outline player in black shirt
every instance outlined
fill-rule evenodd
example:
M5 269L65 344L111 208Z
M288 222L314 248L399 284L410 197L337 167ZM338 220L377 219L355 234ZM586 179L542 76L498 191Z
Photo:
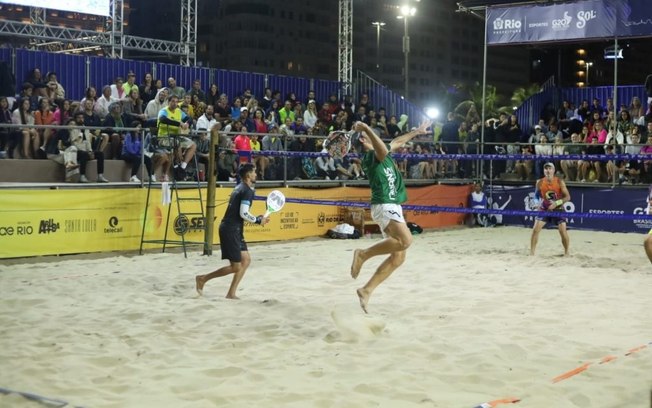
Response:
M226 298L237 299L236 292L238 285L250 264L251 260L243 234L244 221L264 225L269 221L268 217L254 216L249 212L254 198L254 190L253 186L256 180L256 167L250 163L244 163L238 171L241 181L232 191L226 211L219 227L220 244L222 253L222 259L228 259L230 264L205 275L196 275L196 289L199 295L203 295L203 286L211 279L228 275L233 273L234 276Z

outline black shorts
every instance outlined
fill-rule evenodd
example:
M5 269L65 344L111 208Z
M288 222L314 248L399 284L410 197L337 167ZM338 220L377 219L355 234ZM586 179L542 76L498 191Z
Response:
M227 259L233 262L241 262L242 258L241 251L248 251L246 242L245 242L242 229L238 226L233 226L222 223L220 223L219 230L220 245L222 254L222 259Z
M544 222L547 224L557 225L562 224L567 224L567 218L563 216L564 212L558 211L541 211L540 214L551 214L549 215L541 215L535 216L535 220Z

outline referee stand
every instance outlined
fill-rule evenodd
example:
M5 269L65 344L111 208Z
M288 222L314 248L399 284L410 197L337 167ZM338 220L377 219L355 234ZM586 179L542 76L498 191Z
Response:
M190 172L183 171L183 173L179 171L183 157L181 147L182 135L163 137L152 137L152 147L157 151L168 148L172 157L172 176L170 182L164 181L157 183L153 183L150 177L147 187L147 194L141 236L140 252L142 256L144 244L155 244L162 245L162 253L169 247L182 247L184 255L187 259L187 246L197 245L208 246L207 241L193 241L186 239L186 234L191 231L206 231L207 221L205 214L201 182L198 169L197 155L195 153L191 162L194 166L194 171ZM153 184L155 187L161 186L162 204L167 207L165 218L165 230L163 239L145 239L148 212ZM174 220L173 229L178 238L170 236L170 220L172 205L176 205L178 215ZM177 180L177 176L183 174L184 180ZM186 190L187 194L180 194L180 190ZM207 235L203 233L204 239L207 240ZM191 180L187 180L189 174Z

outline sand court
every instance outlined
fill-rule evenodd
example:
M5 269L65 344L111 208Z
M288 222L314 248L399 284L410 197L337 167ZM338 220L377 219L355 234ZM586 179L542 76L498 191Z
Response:
M211 280L198 298L193 277L224 265L217 248L212 257L202 257L199 250L191 251L187 260L179 253L136 256L66 257L4 262L0 267L0 386L68 401L74 407L412 407L471 408L483 402L511 396L523 399L514 407L648 408L652 383L652 313L652 269L642 249L642 234L621 234L570 230L572 255L564 259L556 230L542 230L536 256L528 257L530 229L501 228L430 231L416 237L405 264L373 293L366 316L360 308L355 290L364 284L382 258L367 261L357 281L349 273L352 251L374 241L317 239L249 245L253 262L239 289L240 301L224 299L231 277ZM0 406L21 407L43 406L14 395L0 395ZM588 362L593 363L583 372L553 385L552 378ZM642 344L649 347L625 357L627 351ZM618 358L605 364L595 363L609 354Z

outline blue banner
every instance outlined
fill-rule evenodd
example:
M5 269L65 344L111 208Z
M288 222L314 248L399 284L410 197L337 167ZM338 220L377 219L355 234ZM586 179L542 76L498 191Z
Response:
M647 190L639 189L603 189L581 188L568 188L572 199L563 206L568 213L586 213L606 216L603 218L568 218L568 227L572 228L616 232L632 232L647 233L652 227L652 220L635 220L609 219L609 215L625 215L644 214L647 203ZM532 211L532 216L495 215L495 222L506 225L532 227L538 206L533 185L525 187L493 186L493 190L484 192L488 198L488 207L494 209L516 211Z
M649 0L585 0L571 3L488 8L486 13L487 23L487 43L491 45L506 44L579 40L597 38L652 36L652 7Z

